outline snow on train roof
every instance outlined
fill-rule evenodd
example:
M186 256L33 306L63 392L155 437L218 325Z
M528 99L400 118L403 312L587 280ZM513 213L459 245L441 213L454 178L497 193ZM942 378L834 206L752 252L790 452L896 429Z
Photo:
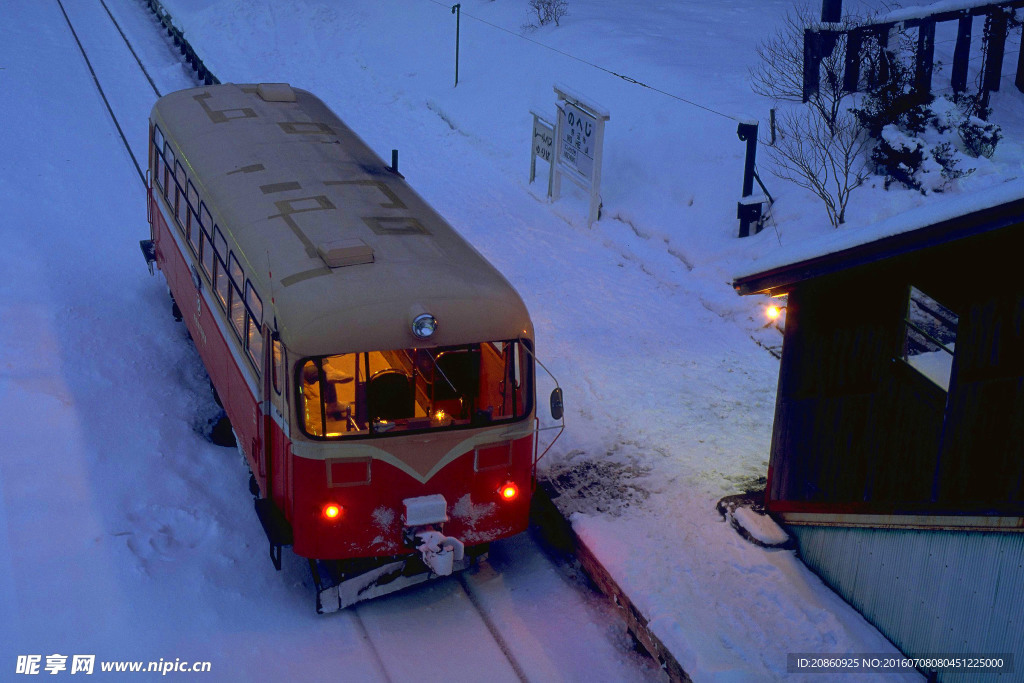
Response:
M440 323L432 344L443 345L473 341L532 337L533 329L523 302L507 280L430 207L315 95L283 84L242 85L224 84L174 92L157 101L151 117L178 152L186 172L229 241L238 246L239 261L261 296L286 345L300 354L311 355L370 349L405 348L415 343L407 324L419 313L430 312Z

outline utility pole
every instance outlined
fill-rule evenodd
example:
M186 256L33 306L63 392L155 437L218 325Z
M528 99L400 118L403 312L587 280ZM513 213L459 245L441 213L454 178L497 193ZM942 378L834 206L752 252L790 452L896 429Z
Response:
M459 41L460 27L461 7L461 3L452 6L451 13L455 14L457 19L456 30L456 40L455 63L455 88L458 84L459 56Z
M822 0L822 4L821 21L827 23L833 23L841 21L842 7L842 0Z

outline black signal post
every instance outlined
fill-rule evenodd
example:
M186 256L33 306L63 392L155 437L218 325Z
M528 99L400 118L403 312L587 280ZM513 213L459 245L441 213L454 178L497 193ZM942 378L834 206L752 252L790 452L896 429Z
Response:
M456 25L456 40L455 63L455 85L457 88L458 80L459 58L459 39L460 27L461 3L453 5L450 11L456 15L457 22Z

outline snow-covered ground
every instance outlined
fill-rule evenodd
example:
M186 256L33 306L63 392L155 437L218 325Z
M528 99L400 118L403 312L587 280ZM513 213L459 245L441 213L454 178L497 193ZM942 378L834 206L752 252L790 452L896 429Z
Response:
M0 58L0 116L6 131L0 140L3 248L0 252L0 577L0 681L21 680L21 672L63 677L90 675L74 671L75 656L94 656L92 675L105 680L139 676L100 672L104 663L211 664L210 673L167 673L178 680L262 681L517 680L584 679L593 668L616 680L651 680L658 670L635 651L611 609L568 571L552 564L526 535L493 546L489 563L466 575L323 618L315 615L308 566L288 553L281 573L275 572L246 487L247 470L235 450L213 447L200 433L213 408L205 374L182 326L173 322L164 284L147 273L136 243L147 234L143 187L56 3L32 1L6 6ZM117 114L144 152L146 120L154 96L99 3L65 1L65 5ZM128 14L137 11L150 42L135 43L143 57L155 53L172 67L153 71L163 90L189 83L138 5L121 2L126 31L136 25Z
M334 3L326 0L163 0L175 20L219 79L236 82L285 81L317 93L383 157L396 147L408 181L512 281L532 311L540 356L565 388L568 429L541 467L559 485L576 529L650 621L654 631L696 681L760 681L786 678L786 653L881 653L894 648L789 552L762 549L740 538L716 512L715 501L765 476L778 365L764 347L782 343L761 315L763 302L734 295L732 277L798 253L811 240L861 240L883 222L912 224L914 212L949 212L981 193L1023 193L1021 95L1011 86L1018 33L1011 38L1003 89L992 101L1006 136L990 163L940 196L866 187L854 193L846 225L836 232L809 194L760 172L777 200L769 226L754 238L735 238L744 148L735 133L738 119L767 118L769 103L751 93L746 77L759 39L780 23L788 0L654 1L571 0L561 26L528 30L527 0L468 0L462 3L459 84L453 88L455 21L447 4L426 0ZM193 428L207 406L203 374L181 328L170 322L162 282L148 277L135 243L146 234L143 198L136 172L99 100L57 8L22 0L9 14L0 51L4 135L0 139L4 250L0 251L0 399L6 453L0 457L0 609L3 667L18 653L102 652L109 658L190 657L257 674L260 679L381 678L372 667L337 673L347 651L367 647L349 615L327 623L312 619L298 561L283 576L270 570L237 460L200 441ZM556 81L609 109L602 187L604 218L588 228L585 196L570 188L558 203L545 200L543 182L528 186L531 109L553 116ZM580 679L582 669L565 664L577 650L543 642L567 625L529 577L521 590L537 597L517 631L538 652L529 679ZM146 114L154 96L141 76L128 74L135 128L126 131L143 159ZM584 666L590 678L620 679L630 660L607 638L608 649ZM141 28L145 16L136 0L106 0L124 26ZM492 568L507 583L519 577L515 545ZM103 18L86 0L65 0L70 14ZM458 651L454 629L436 656L486 658ZM167 67L157 80L184 88L181 67ZM446 632L440 606L437 625L409 627ZM671 95L636 85L608 72L623 74ZM165 51L157 34L143 50ZM115 51L116 34L94 50ZM847 0L849 11L879 4ZM401 612L384 601L370 610Z

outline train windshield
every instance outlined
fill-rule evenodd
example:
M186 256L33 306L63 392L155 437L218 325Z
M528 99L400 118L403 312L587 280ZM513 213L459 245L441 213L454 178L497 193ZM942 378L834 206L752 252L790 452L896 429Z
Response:
M317 438L329 439L478 426L524 418L532 409L532 361L522 341L502 341L437 348L363 352L310 358L300 364L297 384L299 414L305 434Z

